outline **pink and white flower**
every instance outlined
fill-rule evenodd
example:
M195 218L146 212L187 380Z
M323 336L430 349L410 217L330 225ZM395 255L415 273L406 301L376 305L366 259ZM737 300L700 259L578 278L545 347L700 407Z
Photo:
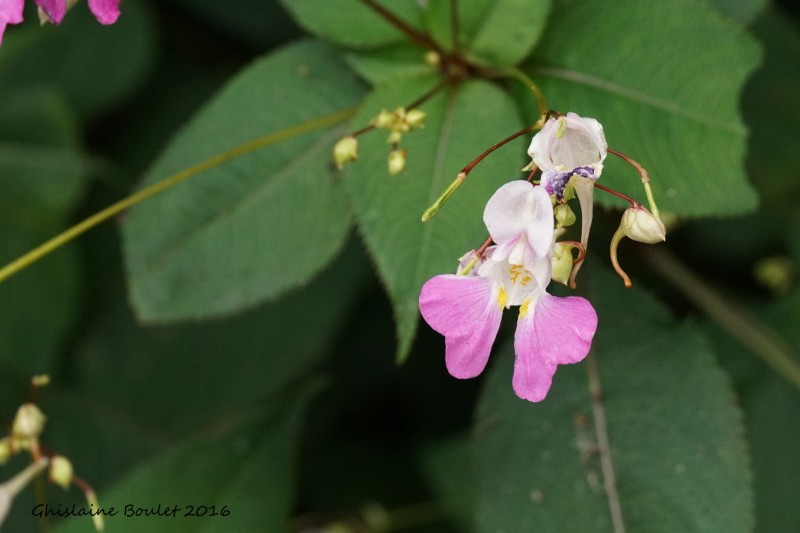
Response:
M34 0L39 8L40 20L60 24L67 11L78 0ZM88 0L89 8L97 20L104 25L114 24L120 15L119 5L122 0ZM2 44L2 38L7 24L20 24L23 19L24 0L0 0L0 44Z
M520 181L506 184L495 193L486 206L484 220L496 245L489 248L468 273L463 275L439 275L426 282L421 291L419 303L422 316L433 329L445 336L445 361L449 373L457 378L471 378L481 373L485 367L500 324L503 309L520 306L514 345L516 355L512 385L515 392L521 398L535 402L543 400L548 393L557 365L579 362L588 354L597 324L597 315L589 302L581 297L556 297L545 292L551 278L551 258L554 226L552 205L548 193L542 188ZM471 253L463 258L459 271L463 270Z
M581 207L581 244L586 249L593 216L593 195L594 183L601 175L608 149L602 125L595 119L581 116L571 112L564 116L550 118L532 140L528 152L536 166L542 171L541 184L548 192L560 200L568 183L572 185ZM579 268L579 263L573 271L573 279Z

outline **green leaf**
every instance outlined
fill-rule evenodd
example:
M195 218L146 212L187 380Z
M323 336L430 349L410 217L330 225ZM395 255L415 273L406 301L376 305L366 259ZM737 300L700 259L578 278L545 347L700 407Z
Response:
M648 169L661 210L692 216L726 215L752 211L758 198L746 180L743 165L747 133L739 115L739 96L743 81L759 62L759 47L737 24L723 18L702 2L691 0L652 3L633 0L563 0L557 3L530 68L548 99L548 106L564 112L573 111L602 121L609 146L633 157ZM644 199L635 171L610 155L602 179L604 184ZM595 195L601 203L619 205L607 195Z
M741 417L726 376L716 366L707 343L693 325L673 323L664 310L639 289L624 289L618 279L591 270L592 301L599 314L599 327L593 347L602 386L601 402L604 409L622 515L628 531L748 532L754 526L751 479ZM559 367L549 396L538 405L518 399L511 390L512 349L509 342L494 363L478 411L476 426L477 487L477 516L479 531L524 531L533 523L539 531L612 531L609 509L596 443L592 401L588 386L587 363Z
M137 323L125 304L123 295L108 290L97 311L97 316L80 346L75 363L80 388L104 399L107 408L126 413L125 418L149 429L150 433L171 435L182 434L201 423L210 424L235 414L244 408L260 404L297 383L319 367L342 323L347 318L368 270L367 260L355 246L348 246L340 258L305 289L288 294L282 299L237 316L202 324L143 327Z
M468 38L465 49L480 62L487 62L492 65L514 65L526 58L540 38L545 27L551 5L549 0L485 0L481 2L461 2L459 14L469 10L475 15L479 12L480 25L476 32Z
M716 9L724 15L740 23L747 25L751 24L753 21L767 5L767 0L710 0L709 3Z
M395 44L406 40L405 35L367 5L361 0L338 0L334 2L322 2L318 0L280 0L301 27L322 38L338 44L358 48L374 48L390 44ZM388 1L384 0L378 2L407 23L418 30L421 26L421 10L415 1Z
M120 18L113 26L101 26L83 4L70 11L59 26L48 25L40 27L30 18L26 20L26 24L3 42L3 52L0 56L0 78L4 85L12 80L15 86L48 87L58 86L82 116L96 116L133 94L147 78L146 74L155 59L155 26L145 2L129 2L123 6Z
M520 176L519 170L524 163L519 156L521 146L515 143L490 156L471 173L467 181L434 219L426 223L420 221L421 214L438 196L464 166L487 148L521 128L518 112L510 98L494 85L480 81L463 84L436 96L420 107L428 114L424 128L405 135L400 146L408 152L407 168L401 176L391 177L385 169L388 150L383 130L362 137L359 161L346 169L345 184L352 201L359 227L392 300L397 322L399 344L398 355L401 360L407 355L414 337L419 316L417 299L422 284L433 275L455 271L459 257L482 244L487 235L481 219L485 203L500 184ZM383 108L391 109L408 104L427 91L438 82L433 76L406 79L380 89L367 98L354 123L365 124Z
M400 78L421 76L433 72L433 67L425 63L423 59L423 53L418 47L406 43L398 45L394 45L372 51L359 53L351 53L346 56L347 63L364 79L374 87Z
M98 495L101 506L106 509L115 508L117 515L105 518L109 529L120 532L159 531L172 532L286 531L292 507L295 472L294 464L302 418L311 396L319 387L307 388L293 400L282 406L274 403L258 415L249 415L238 421L227 421L212 432L196 436L137 467L129 476L113 488ZM164 516L125 516L126 510L135 514L137 509L155 509L160 505L162 510L169 508L175 513ZM87 531L89 519L72 518L60 532Z
M148 322L224 315L247 308L305 282L322 269L340 249L348 233L350 217L340 189L331 171L331 147L344 130L327 128L291 138L218 165L183 184L132 208L123 227L131 297L139 316ZM329 47L305 41L258 61L236 77L172 142L147 175L145 184L152 184L211 157L265 135L272 134L354 106L362 92L361 86Z

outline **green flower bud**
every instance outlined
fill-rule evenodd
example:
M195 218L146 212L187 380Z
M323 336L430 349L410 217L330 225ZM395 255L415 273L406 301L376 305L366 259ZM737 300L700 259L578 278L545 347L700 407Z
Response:
M554 244L551 260L552 272L551 276L552 280L566 285L571 275L573 264L573 258L571 250L572 245L568 243L563 243L559 242Z
M554 208L554 212L555 218L559 225L563 227L567 227L572 225L576 222L576 217L574 213L568 204L557 204Z

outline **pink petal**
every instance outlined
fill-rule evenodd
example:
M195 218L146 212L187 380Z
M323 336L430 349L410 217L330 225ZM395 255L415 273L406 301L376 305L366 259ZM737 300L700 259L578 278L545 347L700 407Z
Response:
M449 373L456 378L470 378L479 375L485 367L500 324L502 309L497 303L490 282L485 278L473 276L440 275L429 280L422 288L419 300L420 311L427 323L435 330L445 336L446 346L445 360Z
M597 325L597 316L592 306L586 299L579 297L560 298L545 294L539 300L534 309L530 307L525 314L521 313L515 336L515 365L512 383L515 393L521 398L535 402L543 400L549 390L557 365L580 362L588 353Z
M35 2L44 12L53 24L60 24L66 12L66 0L35 0Z
M104 25L114 24L120 15L119 5L121 0L88 0L88 4L91 11L99 22Z
M24 0L0 0L0 44L2 44L2 38L7 24L19 24L23 19L23 14Z

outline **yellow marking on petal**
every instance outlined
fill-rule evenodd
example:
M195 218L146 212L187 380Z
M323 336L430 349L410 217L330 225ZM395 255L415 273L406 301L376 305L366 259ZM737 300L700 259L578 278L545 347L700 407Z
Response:
M558 127L556 131L556 138L562 138L564 135L566 131L566 120L563 118L559 118L559 122Z
M523 319L527 314L529 310L529 305L532 299L528 298L521 305L519 309L519 319Z
M529 282L533 280L530 272L521 265L511 265L509 268L509 275L511 283L515 285L520 285L523 287L527 286Z
M498 294L497 300L497 304L498 306L501 310L506 307L506 306L508 299L508 295L505 290L501 287Z

